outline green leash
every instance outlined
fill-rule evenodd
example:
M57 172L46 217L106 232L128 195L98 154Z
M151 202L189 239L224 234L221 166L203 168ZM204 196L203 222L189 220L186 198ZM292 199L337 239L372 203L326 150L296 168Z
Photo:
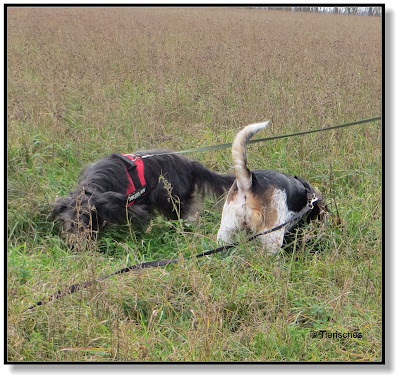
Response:
M303 135L332 130L362 124L371 122L381 120L381 116L376 116L370 118L347 123L323 128L315 129L308 131L303 131L290 134L274 136L256 139L253 139L249 141L250 144L273 140ZM140 158L145 158L155 156L167 155L178 154L186 154L190 153L212 151L219 150L232 147L232 143L224 143L226 144L221 144L196 148L188 149L176 152L160 153L144 155Z

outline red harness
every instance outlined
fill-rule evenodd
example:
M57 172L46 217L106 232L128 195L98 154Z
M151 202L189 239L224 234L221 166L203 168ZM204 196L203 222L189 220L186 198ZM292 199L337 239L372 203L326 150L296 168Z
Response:
M146 183L144 175L144 167L143 160L139 157L132 154L122 154L122 156L127 158L132 162L128 162L131 164L132 168L137 168L130 174L126 166L125 165L125 169L129 182L128 187L126 191L126 195L128 196L128 206L132 206L138 198L144 194L146 190ZM137 178L134 178L136 182L135 186L132 176L136 174Z

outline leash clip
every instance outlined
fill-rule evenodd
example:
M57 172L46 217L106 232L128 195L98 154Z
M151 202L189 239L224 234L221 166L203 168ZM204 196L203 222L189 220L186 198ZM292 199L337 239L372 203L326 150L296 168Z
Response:
M314 208L314 203L318 201L318 197L313 192L312 196L311 200L310 198L307 204L310 209L310 210Z
M131 162L134 162L139 159L143 157L140 156L135 154L122 154L123 156L128 158Z

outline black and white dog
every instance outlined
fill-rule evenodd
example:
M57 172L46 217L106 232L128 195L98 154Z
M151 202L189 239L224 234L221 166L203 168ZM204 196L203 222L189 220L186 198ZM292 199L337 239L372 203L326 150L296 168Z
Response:
M186 218L195 212L196 194L203 195L207 193L219 196L227 191L235 179L234 175L225 175L214 172L206 168L202 164L167 150L140 151L133 154L112 154L88 166L80 176L77 189L68 196L58 199L54 205L53 216L63 222L63 228L66 233L83 232L90 229L96 231L107 224L123 223L129 220L133 223L147 221L152 217L155 209L170 219Z
M230 244L235 233L240 230L245 230L253 234L262 232L289 221L291 217L305 207L311 196L316 196L318 200L311 212L307 216L307 221L318 218L322 219L327 209L323 202L321 194L304 179L288 175L274 170L262 169L251 171L247 168L247 145L251 137L270 123L268 122L249 125L237 134L232 146L232 154L236 179L229 192L223 210L221 224L216 238ZM270 253L276 253L282 245L285 232L296 226L290 223L284 227L273 232L258 237Z

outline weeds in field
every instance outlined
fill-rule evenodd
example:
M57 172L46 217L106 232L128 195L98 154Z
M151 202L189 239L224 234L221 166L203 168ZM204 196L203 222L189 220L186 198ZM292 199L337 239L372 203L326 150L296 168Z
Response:
M214 246L222 207L208 199L197 221L169 221L157 216L144 230L132 230L132 225L112 227L100 234L86 250L69 250L56 224L50 219L51 203L74 186L81 167L111 152L129 152L149 148L179 149L230 142L242 126L270 118L273 122L267 135L286 133L370 117L381 113L381 27L379 18L321 14L310 14L230 8L7 8L8 146L8 360L15 361L381 361L381 132L379 123L250 146L248 160L251 168L270 168L305 177L323 192L333 213L338 212L344 224L321 227L313 223L288 240L280 256L268 256L258 244L242 244L228 253L199 260L180 260L176 265L113 277L75 294L25 313L27 306L73 283L89 280L140 261L189 256ZM221 173L233 170L229 150L190 156ZM339 339L310 338L310 331L362 332L363 338Z

